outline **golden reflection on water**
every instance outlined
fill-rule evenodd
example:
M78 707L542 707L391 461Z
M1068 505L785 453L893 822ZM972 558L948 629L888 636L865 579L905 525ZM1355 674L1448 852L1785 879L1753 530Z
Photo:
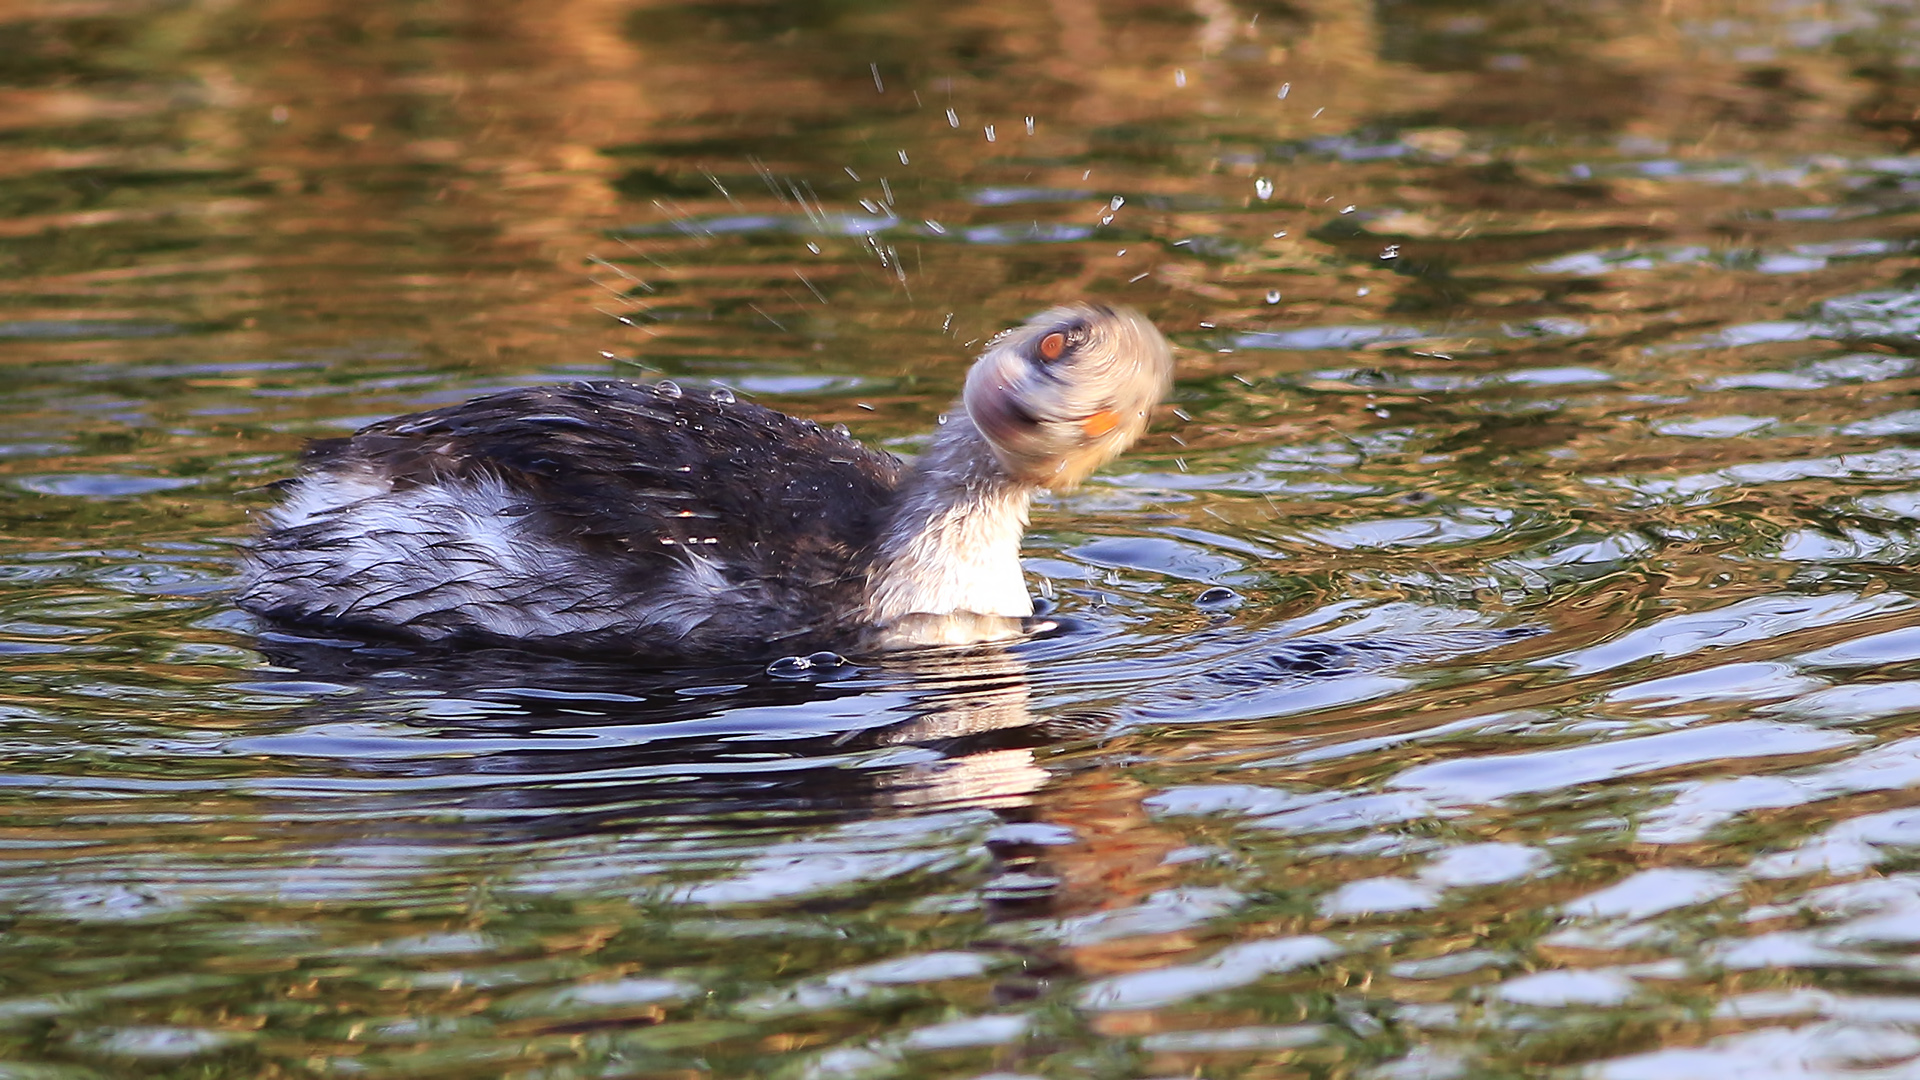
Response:
M1910 973L1910 649L1883 636L1912 627L1913 463L1916 24L1901 5L1672 1L1578 3L721 3L0 3L0 710L5 710L0 1059L47 1067L234 1075L1401 1075L1699 1075L1803 1061L1806 1076L1913 1056L1903 979ZM780 684L760 672L650 673L498 657L401 659L261 638L223 599L245 513L305 438L515 381L645 373L727 385L906 451L947 401L979 340L1033 309L1088 294L1140 304L1182 345L1178 400L1109 480L1039 508L1029 556L1080 630L1003 651L902 659L821 683Z

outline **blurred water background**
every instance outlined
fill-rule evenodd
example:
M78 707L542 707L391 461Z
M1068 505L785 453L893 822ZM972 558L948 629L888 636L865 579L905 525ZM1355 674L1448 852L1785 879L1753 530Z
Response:
M1907 3L1839 0L1079 0L888 3L881 0L0 0L0 1077L1363 1077L1920 1076L1920 232L1920 23ZM230 606L236 550L305 439L514 384L615 375L728 389L910 454L988 335L1048 304L1088 296L1139 305L1181 346L1177 395L1137 453L1036 512L1026 565L1066 628L1011 649L874 660L805 680L745 668L660 672L491 652L442 657L265 630Z

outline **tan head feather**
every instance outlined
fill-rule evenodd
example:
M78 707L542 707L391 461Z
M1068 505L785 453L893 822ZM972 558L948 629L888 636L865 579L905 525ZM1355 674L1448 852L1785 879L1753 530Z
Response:
M1131 309L1081 303L1049 309L995 339L969 372L963 398L965 409L1003 467L1017 480L1056 489L1070 488L1130 446L1146 428L1151 408L1165 396L1171 385L1172 357L1170 345L1148 319Z

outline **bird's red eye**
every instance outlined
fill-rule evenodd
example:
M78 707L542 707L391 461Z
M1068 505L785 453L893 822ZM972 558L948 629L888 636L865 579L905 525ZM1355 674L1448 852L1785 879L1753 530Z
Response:
M1066 340L1064 333L1056 331L1049 334L1042 338L1038 347L1039 355L1045 360L1051 362L1059 359L1065 350Z

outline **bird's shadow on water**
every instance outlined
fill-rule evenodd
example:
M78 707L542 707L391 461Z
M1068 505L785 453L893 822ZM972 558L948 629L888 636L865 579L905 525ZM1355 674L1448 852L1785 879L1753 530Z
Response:
M1406 684L1413 667L1497 648L1537 632L1529 628L1417 627L1400 635L1343 629L1313 634L1221 627L1116 657L1107 654L1103 629L1066 620L1049 632L1014 645L937 649L809 666L805 678L779 677L762 664L650 671L616 659L581 659L502 649L448 651L267 631L260 642L279 678L335 689L230 742L229 750L299 764L302 772L353 786L362 811L436 820L522 838L615 830L649 819L800 814L833 818L931 805L1019 806L1045 785L1051 774L1037 755L1049 747L1098 741L1143 726L1286 715L1382 696Z

